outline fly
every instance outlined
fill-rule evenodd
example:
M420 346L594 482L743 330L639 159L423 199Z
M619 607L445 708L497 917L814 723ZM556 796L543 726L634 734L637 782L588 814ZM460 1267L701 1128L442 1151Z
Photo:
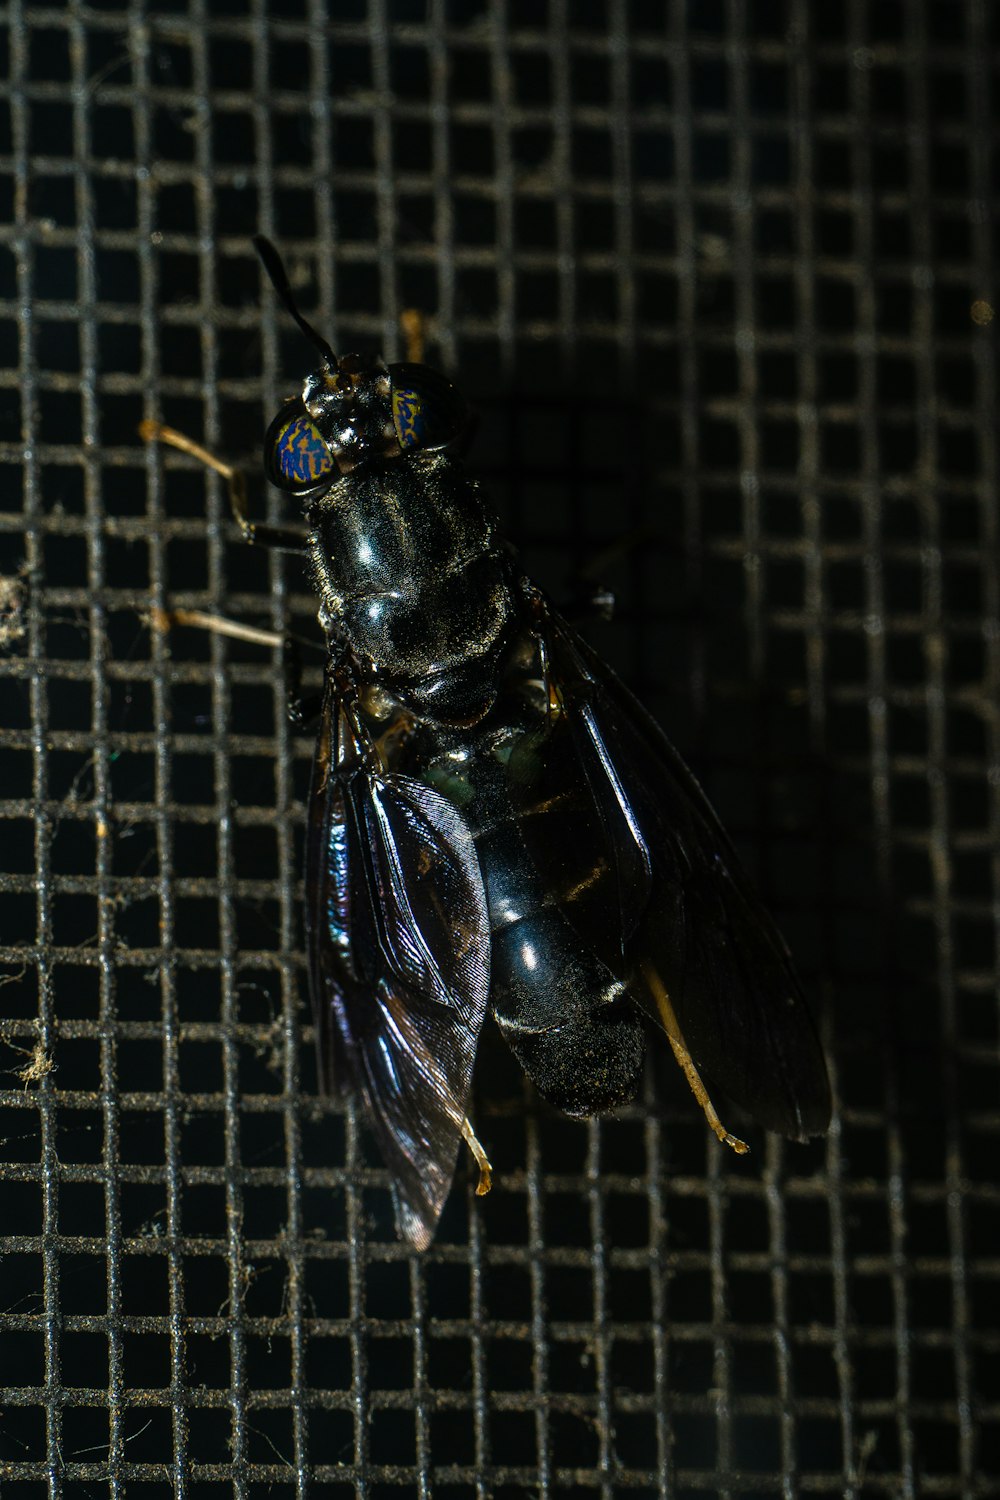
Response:
M337 355L298 310L277 251L260 237L254 242L277 294L322 360L267 430L264 459L268 480L302 505L305 528L258 526L248 520L238 474L176 434L147 423L142 432L193 452L228 478L234 512L248 540L305 553L328 652L307 820L306 911L309 979L324 1084L331 1092L361 1097L391 1178L399 1232L419 1250L430 1244L451 1185L463 1138L480 1164L479 1192L488 1191L491 1168L468 1117L478 1041L488 1012L542 1097L572 1117L601 1115L635 1097L649 1028L664 1033L715 1135L740 1154L748 1149L721 1122L710 1093L726 1097L765 1128L799 1140L826 1132L832 1104L823 1053L786 948L697 782L647 712L521 570L462 458L472 415L454 386L424 364Z

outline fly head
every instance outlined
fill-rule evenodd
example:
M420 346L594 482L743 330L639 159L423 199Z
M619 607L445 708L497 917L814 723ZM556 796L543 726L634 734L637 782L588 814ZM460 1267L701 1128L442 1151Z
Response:
M471 430L471 410L453 386L430 367L413 363L386 364L379 358L351 354L338 357L298 309L280 257L271 243L259 235L253 242L278 295L301 330L323 356L321 366L306 378L300 395L286 402L270 425L265 440L265 467L268 479L279 488L304 499L312 498L361 466L407 460L462 448Z

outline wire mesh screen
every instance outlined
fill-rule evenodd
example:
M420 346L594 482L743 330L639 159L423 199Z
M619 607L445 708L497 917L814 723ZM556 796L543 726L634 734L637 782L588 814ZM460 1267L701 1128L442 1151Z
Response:
M539 1496L1000 1495L1000 1345L996 951L1000 756L994 234L998 13L982 0L514 0L121 0L23 7L11 0L0 26L0 1483L11 1496ZM301 305L338 347L398 353L403 308L426 312L433 360L458 380L482 416L472 459L534 574L556 594L589 565L617 593L617 617L590 636L653 708L706 785L779 918L822 1019L839 1105L830 1138L799 1147L753 1132L747 1159L717 1146L672 1062L656 1054L637 1103L602 1123L571 1123L540 1105L500 1043L487 1036L476 1074L476 1120L498 1174L482 1201L463 1165L432 1249L417 1256L395 1238L386 1174L359 1117L318 1094L303 970L301 853L311 738L286 723L280 666L270 650L151 622L151 608L191 606L320 639L302 566L243 546L214 476L137 438L142 417L168 422L256 472L263 427L314 361L261 275L249 239L261 230L281 244ZM287 519L284 501L257 484L254 514Z

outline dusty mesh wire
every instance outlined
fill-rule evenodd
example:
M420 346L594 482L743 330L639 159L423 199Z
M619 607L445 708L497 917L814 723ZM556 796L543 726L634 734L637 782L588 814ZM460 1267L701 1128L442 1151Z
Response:
M997 15L983 3L476 3L186 4L11 7L0 23L0 573L0 1317L0 1479L17 1495L274 1494L983 1496L1000 1492L996 990L997 707L995 256ZM427 309L439 361L460 378L484 416L474 459L535 572L552 588L607 547L620 616L595 639L665 719L758 871L825 1019L841 1110L829 1142L798 1149L756 1136L748 1161L724 1157L662 1059L634 1109L587 1128L539 1110L499 1048L486 1048L477 1110L500 1180L484 1203L460 1180L431 1253L411 1258L394 1239L384 1175L357 1122L317 1097L301 964L301 798L312 745L283 721L281 680L269 653L144 624L150 604L194 604L307 634L312 603L299 572L239 546L214 482L136 441L137 420L157 416L254 465L263 424L309 363L258 274L248 240L259 229L283 243L304 305L346 346L393 347L401 307Z

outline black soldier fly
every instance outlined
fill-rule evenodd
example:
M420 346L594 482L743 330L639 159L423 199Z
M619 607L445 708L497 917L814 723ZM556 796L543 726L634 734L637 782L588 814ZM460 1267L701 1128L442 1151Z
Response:
M665 1034L715 1135L741 1153L747 1149L720 1121L707 1091L715 1088L767 1129L799 1140L826 1131L832 1104L822 1050L783 941L743 873L731 844L694 778L648 714L519 568L460 458L471 413L453 385L423 364L338 356L299 312L275 248L260 238L255 243L275 290L323 362L275 418L264 441L267 478L303 504L306 530L256 526L248 520L238 475L171 431L146 423L144 433L192 451L229 477L234 511L247 539L306 552L329 650L307 820L306 916L310 986L325 1084L363 1099L392 1181L399 1231L417 1249L429 1245L451 1185L463 1137L479 1162L481 1193L489 1187L490 1167L468 1118L471 1079L487 1010L542 1097L572 1117L601 1115L635 1096L649 1021Z

